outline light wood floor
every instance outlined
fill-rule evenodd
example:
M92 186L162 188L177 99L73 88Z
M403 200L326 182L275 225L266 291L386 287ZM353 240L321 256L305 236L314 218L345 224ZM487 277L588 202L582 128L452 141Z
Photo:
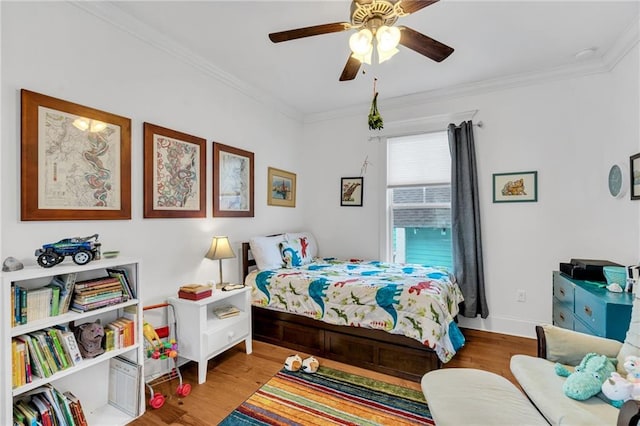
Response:
M253 354L247 355L244 351L244 342L208 362L207 381L201 385L197 385L197 367L195 363L189 363L181 368L183 381L192 385L192 394L182 398L175 396L178 379L153 387L155 393L159 392L167 397L164 406L156 410L150 408L148 404L146 413L131 424L136 426L167 425L214 425L218 423L266 382L281 369L285 358L295 352L288 349L260 342L253 341ZM509 369L509 358L515 354L523 354L536 355L536 344L534 339L530 339L472 330L463 330L467 343L444 368L468 367L492 371L514 381ZM322 365L408 387L420 391L420 384L328 360L320 359Z

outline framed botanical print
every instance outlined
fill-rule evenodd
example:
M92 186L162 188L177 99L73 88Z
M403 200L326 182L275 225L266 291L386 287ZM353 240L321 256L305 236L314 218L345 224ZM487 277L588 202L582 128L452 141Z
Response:
M268 205L290 207L295 207L296 195L296 175L293 173L271 167L268 167L268 194L267 201Z
M144 123L144 218L206 218L206 140L195 136L148 123Z
M131 218L131 119L30 91L21 89L21 221L52 220L125 220Z
M213 147L213 217L254 217L254 154L251 152L214 142Z

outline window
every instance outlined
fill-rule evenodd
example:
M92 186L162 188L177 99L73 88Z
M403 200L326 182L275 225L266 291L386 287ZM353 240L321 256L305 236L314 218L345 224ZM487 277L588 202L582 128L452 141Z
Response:
M387 211L389 227L388 243L391 261L402 263L413 263L452 267L451 228L451 163L447 132L436 132L408 136L387 138Z

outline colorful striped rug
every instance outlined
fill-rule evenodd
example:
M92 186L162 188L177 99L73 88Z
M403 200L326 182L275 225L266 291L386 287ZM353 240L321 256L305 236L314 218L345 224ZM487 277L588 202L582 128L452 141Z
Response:
M329 424L344 425L434 425L426 402L422 392L335 370L322 366L316 374L310 374L283 370L278 373L219 424L224 426L237 425L325 425Z

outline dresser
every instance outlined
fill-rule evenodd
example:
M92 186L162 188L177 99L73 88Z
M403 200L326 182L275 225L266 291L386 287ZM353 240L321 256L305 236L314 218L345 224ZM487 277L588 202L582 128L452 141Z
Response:
M592 335L623 341L630 323L633 299L634 295L630 293L618 293L610 292L599 283L574 279L558 271L553 271L553 325Z

